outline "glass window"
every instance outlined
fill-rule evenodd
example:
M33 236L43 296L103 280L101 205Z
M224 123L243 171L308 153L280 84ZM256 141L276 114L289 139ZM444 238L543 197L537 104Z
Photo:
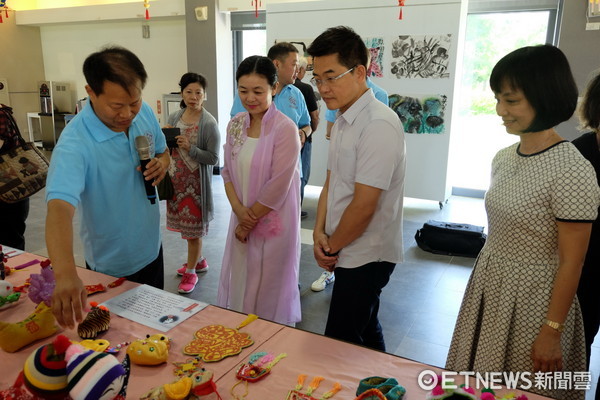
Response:
M237 92L237 85L235 81L235 72L241 61L247 57L254 55L267 55L266 30L266 13L263 11L259 11L258 18L254 12L236 12L231 14L231 23L233 46L233 67L234 75L232 78L234 81L234 97Z
M267 52L266 40L266 30L243 30L242 33L242 60L250 56L255 55L259 55L266 56Z
M482 195L489 186L490 180L491 162L497 151L516 142L518 138L507 133L501 123L501 119L496 115L494 95L489 86L489 77L494 64L506 54L518 48L529 45L543 44L553 39L556 10L501 12L473 14L468 14L460 94L457 103L459 111L451 143L450 162L450 178L454 194L465 195Z

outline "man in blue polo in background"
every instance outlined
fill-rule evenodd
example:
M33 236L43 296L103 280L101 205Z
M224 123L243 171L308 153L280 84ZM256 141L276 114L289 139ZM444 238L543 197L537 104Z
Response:
M310 117L310 124L313 135L316 131L319 123L319 107L313 87L309 84L302 82L307 70L308 63L306 57L300 57L296 77L294 84L302 93L304 97ZM312 134L307 137L301 151L301 164L302 168L301 175L301 206L304 195L304 189L307 184L310 177L311 158L312 146ZM304 220L309 214L305 211L301 211L301 216Z

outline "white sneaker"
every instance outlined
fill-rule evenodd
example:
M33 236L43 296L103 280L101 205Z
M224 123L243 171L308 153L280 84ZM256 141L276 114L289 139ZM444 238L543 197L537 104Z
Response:
M335 277L334 272L324 271L318 279L312 283L311 288L312 291L318 292L324 290L329 284L334 282L335 281Z

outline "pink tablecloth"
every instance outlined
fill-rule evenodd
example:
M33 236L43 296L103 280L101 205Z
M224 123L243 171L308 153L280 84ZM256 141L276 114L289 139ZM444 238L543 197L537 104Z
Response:
M308 376L304 389L313 377L322 375L325 379L314 393L315 397L319 398L333 387L334 382L339 382L343 388L333 399L344 400L351 400L355 398L355 394L359 381L363 378L374 376L395 378L406 390L405 400L424 400L427 392L419 387L417 378L422 371L429 370L439 374L442 369L385 353L369 349L285 326L281 331L256 350L268 351L277 354L284 352L288 355L273 368L270 376L261 381L249 385L248 399L285 399L289 390L294 388L298 374L304 374ZM219 387L228 391L237 382L233 374L227 374L218 381ZM529 400L547 399L542 396L526 393ZM513 392L518 394L522 391L495 390L497 395ZM236 394L242 393L242 389L238 387L235 391ZM459 385L464 381L456 379L455 384Z
M385 353L338 341L322 336L258 319L241 330L250 333L255 343L237 355L205 366L214 371L216 384L223 400L234 398L229 391L238 382L234 374L241 363L247 362L250 354L260 351L270 352L275 354L286 353L287 357L274 366L270 375L261 381L249 384L247 400L284 400L290 389L295 387L299 373L308 375L305 388L313 377L322 375L325 379L314 393L316 399L332 388L334 382L339 382L343 388L333 399L342 400L353 400L359 380L371 376L394 377L407 389L405 400L423 400L427 392L419 387L416 377L424 370L442 371L440 369ZM195 331L207 325L217 324L234 328L245 319L245 315L213 306L209 306L167 333L173 340L168 364L152 367L133 365L128 390L128 398L138 398L152 387L175 380L170 362L184 361L189 356L184 356L181 350L192 338ZM0 349L0 364L12 366L7 369L3 367L0 376L0 388L6 388L12 384L29 353L41 345L52 341L54 336L30 345L15 353L6 353ZM150 328L112 314L111 329L101 336L114 344L143 337L152 332ZM14 307L0 311L0 320L11 322L22 320L34 310L34 304L24 295ZM79 273L85 284L108 284L116 278L80 268ZM119 287L94 295L89 298L100 303L136 286L136 283L126 282ZM33 273L38 273L40 269L38 264L13 273L8 279L15 285L20 285ZM29 253L9 259L8 266L15 266L33 259L43 260ZM74 340L80 340L76 332L70 330L60 332ZM237 385L235 392L241 398L245 390L244 385ZM527 394L530 400L545 399L540 396ZM208 400L216 399L213 394L202 398ZM124 351L117 358L122 359Z
M194 332L207 325L218 324L228 327L235 328L245 319L246 315L213 306L209 306L166 333L172 340L172 346L169 355L169 362L158 366L146 366L132 365L127 397L134 399L139 397L155 386L175 380L172 362L181 362L191 357L182 353L183 347L193 339ZM283 326L267 321L259 319L244 327L240 331L249 333L255 344L242 350L239 355L226 358L218 362L204 364L206 368L213 371L216 379L237 370L238 365L246 360L256 349L282 329ZM112 313L110 330L100 336L113 344L143 338L147 334L162 333ZM14 366L8 369L3 368L0 377L0 388L4 389L12 384L20 371L27 356L36 348L53 340L55 335L46 339L38 341L14 353L7 353L0 349L0 364ZM0 320L8 322L20 321L33 312L35 305L26 295L22 295L20 300L14 306L0 311ZM113 277L81 268L77 270L85 285L101 283L105 286L114 281ZM100 303L138 285L127 280L121 286L90 296L88 300ZM40 265L37 264L12 273L7 279L16 286L23 284L30 274L40 272ZM9 259L7 266L16 266L34 259L45 259L28 253ZM73 340L81 341L75 330L62 330L58 331ZM120 361L124 356L125 352L121 351L118 355Z

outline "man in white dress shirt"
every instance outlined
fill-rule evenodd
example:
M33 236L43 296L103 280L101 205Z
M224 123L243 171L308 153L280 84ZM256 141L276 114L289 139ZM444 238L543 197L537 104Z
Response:
M388 282L396 264L402 261L402 215L405 168L405 145L403 128L397 115L388 107L376 99L366 82L368 59L368 51L362 39L350 27L335 27L325 31L314 40L308 50L314 61L313 79L328 109L339 109L340 114L333 126L329 150L327 178L319 199L314 234L314 254L319 266L329 271L335 270L335 279L325 335L380 350L386 349L378 314L381 292Z

